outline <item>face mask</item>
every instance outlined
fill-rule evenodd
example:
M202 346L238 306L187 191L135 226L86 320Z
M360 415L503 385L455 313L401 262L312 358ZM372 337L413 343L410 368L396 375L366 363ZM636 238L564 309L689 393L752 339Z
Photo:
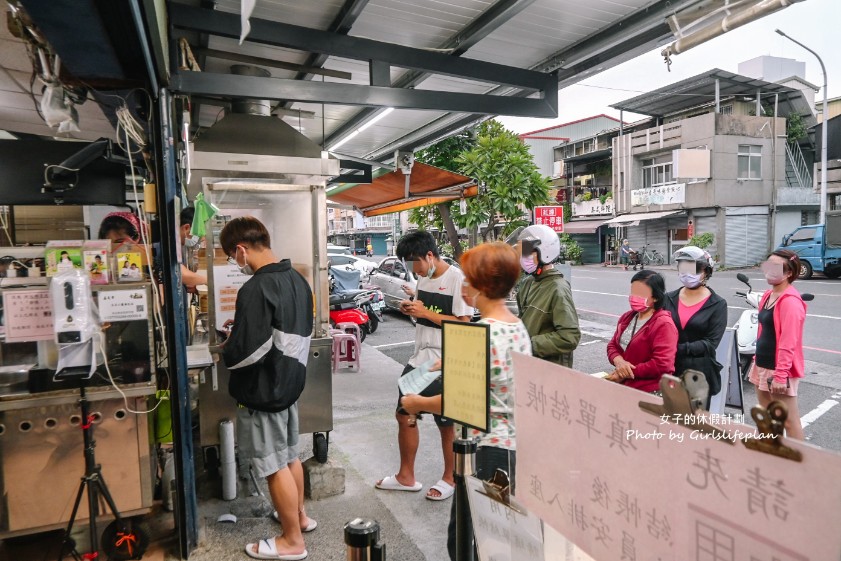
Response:
M240 266L238 260L237 262L237 266L242 274L249 276L253 275L254 271L252 267L247 263L247 258L246 261L245 265ZM245 253L244 251L243 254Z
M184 242L184 246L187 248L194 248L199 245L200 239L198 236L191 236L187 238L186 238Z
M428 261L428 263L429 267L426 275L428 279L432 279L434 274L436 270L435 266L434 261Z
M537 266L534 262L534 259L530 256L526 257L521 257L520 261L521 267L525 272L529 274L533 274L537 270Z
M647 299L634 295L629 295L629 301L631 309L636 312L642 312L648 309Z
M766 281L770 285L775 286L780 284L786 280L786 275L781 264L769 262L766 262L761 265L761 270L763 271Z
M684 287L691 289L696 288L700 286L702 282L703 274L701 273L694 274L692 273L679 273L679 278Z

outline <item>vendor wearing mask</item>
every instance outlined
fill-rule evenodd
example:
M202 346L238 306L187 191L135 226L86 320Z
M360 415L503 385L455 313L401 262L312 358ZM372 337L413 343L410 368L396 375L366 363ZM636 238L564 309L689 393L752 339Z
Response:
M678 331L678 342L675 360L675 374L679 376L688 369L703 372L709 385L709 393L705 409L709 409L711 398L721 390L721 373L722 366L716 359L716 350L727 326L727 302L708 287L708 282L713 273L713 263L709 253L695 246L686 246L675 252L674 259L677 264L678 274L682 287L665 295L664 308L671 313L672 319Z
M187 254L193 251L197 251L202 239L191 234L192 223L195 213L195 207L185 207L180 214L180 226L179 231L181 243L185 251L182 254L182 262L181 266L182 284L186 287L188 291L195 291L195 286L207 284L207 280L206 275L200 274L190 269L185 263L188 263Z

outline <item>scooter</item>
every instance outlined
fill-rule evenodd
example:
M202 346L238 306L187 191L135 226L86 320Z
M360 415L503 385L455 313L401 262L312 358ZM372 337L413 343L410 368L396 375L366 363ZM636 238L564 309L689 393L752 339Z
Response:
M749 291L745 292L736 291L736 295L742 297L753 308L743 311L734 327L736 334L737 345L739 354L739 366L743 381L747 380L756 350L756 345L758 333L758 307L764 292L753 291L748 278L744 273L737 273L737 279L747 285ZM801 298L806 302L814 300L814 295L807 293L802 293Z
M328 275L330 292L329 302L330 306L330 323L334 326L340 323L353 323L360 326L360 337L363 342L367 334L375 332L382 318L381 311L384 304L382 292L378 290L359 289L359 271L345 271L331 267Z
M742 378L746 381L756 350L756 344L758 329L758 306L763 294L762 292L753 291L748 278L744 273L737 273L737 279L747 285L749 291L745 292L737 291L736 295L744 298L750 307L742 312L738 320L734 326L739 354L739 365Z

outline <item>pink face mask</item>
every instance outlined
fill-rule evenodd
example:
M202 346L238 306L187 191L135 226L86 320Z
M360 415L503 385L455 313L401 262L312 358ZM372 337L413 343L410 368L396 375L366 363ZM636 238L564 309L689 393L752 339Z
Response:
M766 279L766 282L770 285L775 286L780 284L786 280L786 276L783 265L780 263L769 261L765 261L760 267Z
M531 274L537 270L537 266L534 262L532 255L527 257L521 257L520 262L522 268L526 273Z
M650 308L647 302L647 298L642 297L634 295L629 295L629 301L631 309L636 312L642 312Z

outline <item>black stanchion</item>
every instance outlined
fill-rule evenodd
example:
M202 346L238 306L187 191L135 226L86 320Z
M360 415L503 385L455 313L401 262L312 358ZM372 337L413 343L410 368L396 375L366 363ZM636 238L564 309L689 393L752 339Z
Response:
M367 519L357 518L345 524L344 529L344 539L347 546L347 561L386 561L386 545L379 543L379 525L376 521Z
M465 478L476 474L475 458L477 446L475 442L467 437L467 427L462 427L462 437L454 442L455 466L454 476L456 488L455 494L456 522L456 561L474 561L474 537L471 519L469 514L468 491Z

